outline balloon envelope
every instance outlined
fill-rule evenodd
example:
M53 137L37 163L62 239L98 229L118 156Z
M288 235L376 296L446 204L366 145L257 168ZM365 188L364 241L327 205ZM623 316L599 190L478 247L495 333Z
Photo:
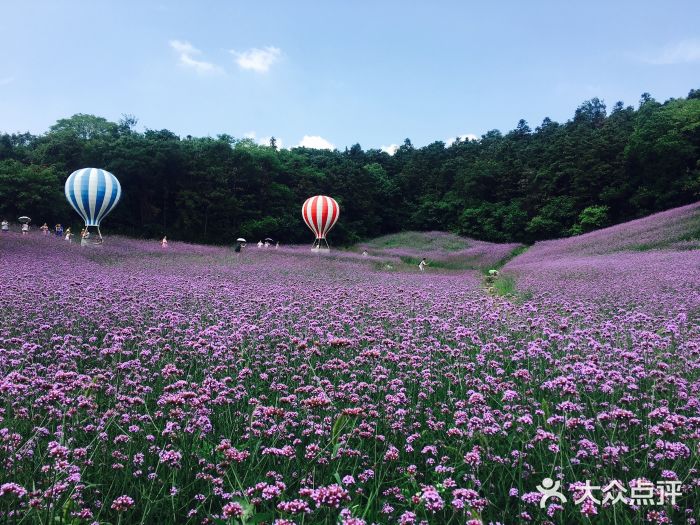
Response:
M101 221L117 204L121 195L121 185L115 176L109 172L101 169L91 168L85 168L73 172L65 182L65 194L68 201L78 214L83 218L86 226L99 226Z
M326 196L316 196L308 198L302 207L302 215L304 220L307 225L314 233L317 239L325 239L327 234L337 221L339 216L339 205L333 198Z

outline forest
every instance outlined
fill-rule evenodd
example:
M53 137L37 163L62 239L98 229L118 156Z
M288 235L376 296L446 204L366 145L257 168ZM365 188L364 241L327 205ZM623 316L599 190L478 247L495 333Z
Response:
M414 147L408 137L393 155L356 144L344 150L280 149L272 138L268 146L223 134L215 137L181 137L166 129L136 131L137 118L125 114L118 123L82 113L58 121L44 134L0 133L0 216L13 220L25 213L35 222L79 224L79 218L66 202L63 191L64 181L73 170L96 166L113 172L124 189L121 202L103 224L103 232L150 238L167 235L169 239L229 245L239 235L254 241L269 236L284 243L310 242L311 236L301 217L300 206L309 195L326 194L337 199L342 214L330 237L331 244L346 245L383 234L407 230L445 230L482 240L527 242L574 235L700 200L700 89L692 89L686 97L659 102L645 92L636 107L615 103L610 110L598 97L582 103L568 122L559 123L547 118L533 130L523 119L510 132L489 131L476 140L437 141L423 147Z

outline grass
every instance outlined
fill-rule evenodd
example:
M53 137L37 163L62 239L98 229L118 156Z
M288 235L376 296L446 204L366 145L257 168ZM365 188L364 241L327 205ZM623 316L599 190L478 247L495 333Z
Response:
M442 232L420 232L410 231L382 236L360 244L376 249L397 248L420 248L429 251L437 250L448 251L457 251L465 249L470 246L468 240L453 234Z
M500 271L507 263L528 250L530 246L524 245L516 248L507 256L500 260L494 267L481 269L485 276L484 280L487 287L494 295L505 297L515 297L525 301L533 296L531 292L518 292L515 277L511 274L506 274L500 273L496 278L492 278L488 275L490 270L496 270Z
M428 267L450 270L476 270L483 269L483 267L475 264L473 260L467 259L453 259L445 260L433 259L428 262ZM421 257L401 256L400 258L403 263L412 266L416 266L421 262Z
M506 297L514 299L518 302L525 302L533 297L532 291L520 291L517 289L517 285L515 277L509 274L500 274L490 285L490 290L492 294L501 297Z
M516 282L514 276L510 275L506 275L500 276L494 280L492 284L495 294L501 296L514 295L517 293Z

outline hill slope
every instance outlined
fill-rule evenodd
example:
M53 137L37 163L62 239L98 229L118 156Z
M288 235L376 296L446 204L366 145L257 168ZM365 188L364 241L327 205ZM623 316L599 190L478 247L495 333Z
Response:
M574 237L538 242L523 257L524 259L545 258L549 259L563 255L598 255L626 251L645 251L653 249L662 249L683 250L700 248L700 202L668 210L642 218Z
M522 292L545 293L564 297L568 300L593 301L610 298L617 304L644 304L656 309L669 302L689 310L700 310L700 284L697 277L700 273L700 202L575 237L539 242L504 266L504 273L516 278L518 290Z
M371 256L384 257L398 257L406 264L417 264L423 257L427 258L429 265L436 268L453 269L487 269L500 264L509 258L513 252L524 245L516 243L494 243L476 240L444 232L435 231L425 232L412 231L383 236L354 246L354 251L361 251L366 249Z

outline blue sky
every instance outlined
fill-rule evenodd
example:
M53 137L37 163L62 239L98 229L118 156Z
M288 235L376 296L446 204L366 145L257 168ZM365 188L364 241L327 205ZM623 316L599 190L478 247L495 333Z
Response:
M523 117L534 128L546 117L565 122L581 102L597 95L611 107L618 100L635 105L645 90L659 100L685 96L691 88L700 88L700 1L643 2L507 1L496 2L438 1L193 1L19 1L1 0L0 21L0 131L42 133L58 119L77 113L91 113L117 121L123 113L137 116L140 129L168 129L180 135L213 136L222 133L261 140L274 134L286 148L300 144L343 148L358 142L366 149L400 144L408 136L416 146L461 135L480 135L493 128L508 131Z

